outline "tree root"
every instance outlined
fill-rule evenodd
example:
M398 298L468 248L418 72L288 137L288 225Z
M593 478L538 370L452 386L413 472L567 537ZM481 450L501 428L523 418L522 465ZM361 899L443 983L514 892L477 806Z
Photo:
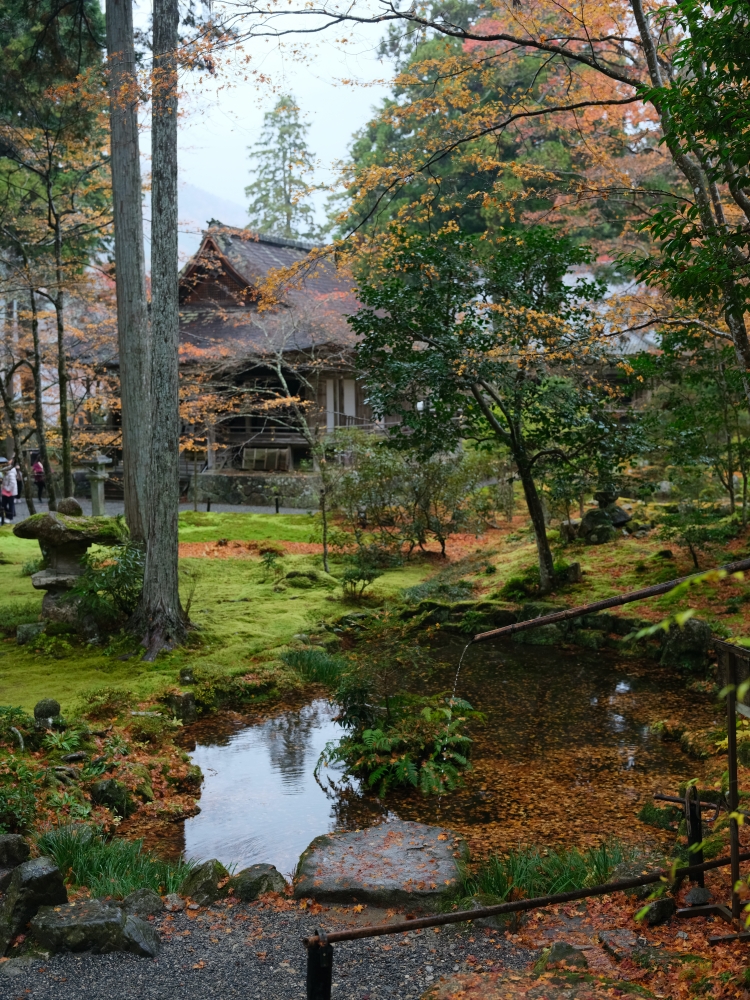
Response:
M129 623L129 630L141 636L141 645L146 649L141 659L145 662L153 662L161 651L169 651L183 644L191 627L191 623L180 607L177 613L168 608L158 607L147 613L143 607L134 614Z

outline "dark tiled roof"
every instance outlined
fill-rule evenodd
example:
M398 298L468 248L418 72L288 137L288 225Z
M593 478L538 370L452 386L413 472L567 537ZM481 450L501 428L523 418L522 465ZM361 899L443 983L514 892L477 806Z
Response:
M244 353L262 353L267 348L269 336L283 336L289 350L307 350L314 345L342 346L355 343L345 316L356 310L358 304L351 282L337 272L334 262L327 258L311 264L310 271L284 290L282 297L283 305L260 314L251 300L248 305L240 304L242 286L252 294L273 272L305 261L314 245L280 237L260 235L215 224L206 231L199 252L183 267L180 286L188 296L204 262L216 283L228 276L235 294L217 302L197 301L185 303L181 308L181 341L199 350L240 356Z

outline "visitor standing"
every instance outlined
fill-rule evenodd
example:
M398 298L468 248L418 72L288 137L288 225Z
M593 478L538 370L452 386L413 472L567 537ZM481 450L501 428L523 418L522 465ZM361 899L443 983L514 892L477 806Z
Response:
M38 456L32 467L32 473L37 490L39 503L41 503L43 499L43 495L45 484L45 475L44 468Z
M18 493L18 482L19 478L18 471L15 461L11 461L4 469L4 473L0 490L3 512L7 521L13 521L15 517L15 500Z

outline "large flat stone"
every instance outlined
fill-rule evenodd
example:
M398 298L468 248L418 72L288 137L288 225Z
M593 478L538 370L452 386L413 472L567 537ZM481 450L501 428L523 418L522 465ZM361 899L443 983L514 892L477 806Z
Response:
M30 927L32 935L39 944L53 953L66 952L89 952L96 954L118 951L127 951L146 957L154 957L158 952L160 944L157 933L146 921L127 913L122 909L105 903L97 899L90 899L82 902L52 907L42 907L31 921Z
M435 910L445 895L456 886L458 879L458 861L465 851L464 841L452 831L417 823L398 821L355 832L326 835L316 838L301 856L294 891L295 898L311 897L319 901L368 903L383 906L404 906Z

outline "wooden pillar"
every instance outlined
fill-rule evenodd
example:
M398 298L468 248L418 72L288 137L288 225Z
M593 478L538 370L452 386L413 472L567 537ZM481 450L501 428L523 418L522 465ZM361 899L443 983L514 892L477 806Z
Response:
M688 847L690 850L689 865L700 865L704 863L703 850L698 845L702 845L703 837L700 798L696 785L691 785L686 789L685 804L685 813L687 824ZM702 887L706 884L703 871L691 875L691 881Z
M737 672L736 653L727 650L726 655L728 695L727 699L728 773L729 777L728 802L730 813L736 812L739 804L737 766L736 717L736 704ZM730 821L730 846L732 893L732 914L734 919L739 920L741 912L741 902L735 887L740 880L739 859L739 833L737 820L733 818Z

